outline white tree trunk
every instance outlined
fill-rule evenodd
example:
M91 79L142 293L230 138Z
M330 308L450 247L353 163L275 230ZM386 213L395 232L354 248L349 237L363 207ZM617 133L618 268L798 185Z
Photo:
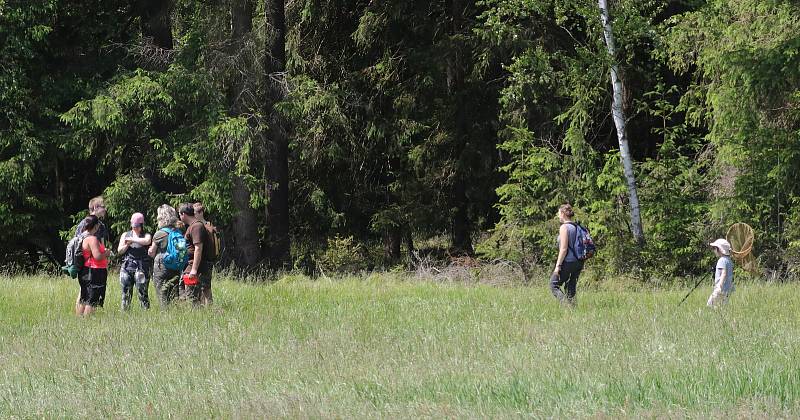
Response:
M608 53L611 59L611 78L613 91L612 114L616 128L624 174L627 183L631 213L631 225L632 233L636 241L640 243L645 242L640 213L640 209L634 172L626 134L626 122L623 109L623 101L622 96L623 86L618 74L618 65L616 61L615 46L607 0L598 0L605 39Z

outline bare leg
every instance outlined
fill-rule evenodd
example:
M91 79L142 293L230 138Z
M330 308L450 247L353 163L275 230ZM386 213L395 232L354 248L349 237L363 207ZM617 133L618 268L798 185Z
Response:
M78 295L76 299L75 306L76 315L80 316L81 315L82 315L83 310L83 306L80 302L80 291L79 289Z

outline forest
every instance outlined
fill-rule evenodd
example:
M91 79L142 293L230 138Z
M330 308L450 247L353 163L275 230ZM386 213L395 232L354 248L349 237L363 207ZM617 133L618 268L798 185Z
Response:
M36 271L60 266L72 228L85 216L89 198L104 195L112 237L127 231L132 212L144 212L151 232L155 227L155 210L161 203L203 202L209 219L222 229L226 249L220 265L243 270L357 271L388 270L428 259L445 262L464 256L484 261L508 260L527 268L550 265L556 254L557 207L570 201L599 246L591 268L606 275L628 274L643 281L707 273L713 265L707 244L739 221L755 229L755 254L760 274L769 279L794 280L800 251L800 3L783 0L609 0L543 0L353 1L281 0L0 0L0 269Z

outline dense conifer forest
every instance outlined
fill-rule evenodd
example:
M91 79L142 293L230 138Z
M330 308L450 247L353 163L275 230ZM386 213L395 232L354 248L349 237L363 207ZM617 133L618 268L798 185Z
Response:
M755 253L760 272L769 278L791 279L800 251L800 4L782 0L451 0L447 1L187 0L0 0L0 266L33 270L60 265L70 231L85 214L89 198L103 194L108 210L107 222L114 237L127 230L132 212L144 212L151 232L155 227L155 210L161 203L204 202L208 217L222 228L226 252L220 264L247 270L377 270L413 264L422 259L445 261L461 256L509 260L529 269L554 259L558 204L571 202L599 245L591 268L601 273L633 275L643 279L706 273L711 265L707 244L736 222L750 223L756 233Z

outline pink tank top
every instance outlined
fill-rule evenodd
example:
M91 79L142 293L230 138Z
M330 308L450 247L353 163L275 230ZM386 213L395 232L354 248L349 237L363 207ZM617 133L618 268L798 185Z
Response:
M82 250L85 262L84 266L91 268L95 268L100 269L108 267L108 259L97 260L92 257L91 250L87 248ZM105 248L101 241L99 244L101 253L105 253Z

